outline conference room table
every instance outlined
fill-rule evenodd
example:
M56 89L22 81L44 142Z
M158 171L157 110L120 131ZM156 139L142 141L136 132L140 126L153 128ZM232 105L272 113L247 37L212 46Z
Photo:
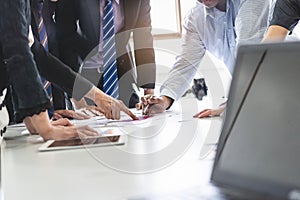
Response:
M190 96L186 96L179 101L168 111L140 121L131 122L127 120L119 122L98 125L96 120L91 119L84 121L92 127L100 131L105 128L110 128L118 131L127 136L127 140L124 145L87 148L41 152L37 149L45 142L37 135L31 135L27 134L23 125L10 126L1 145L1 196L3 200L66 200L99 199L111 200L130 199L144 199L152 195L176 192L189 188L204 185L209 182L216 146L222 123L222 117L217 117L201 119L196 119L191 116L208 105L205 99L201 102ZM74 121L79 126L84 122Z

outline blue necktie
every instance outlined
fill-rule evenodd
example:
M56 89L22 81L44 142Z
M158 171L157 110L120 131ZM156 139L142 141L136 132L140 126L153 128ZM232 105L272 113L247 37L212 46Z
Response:
M118 85L118 76L117 72L116 53L115 41L114 24L114 16L113 12L112 1L110 0L106 0L104 8L103 17L103 67L104 71L103 76L103 89L105 93L115 98L119 98Z
M39 13L38 30L40 42L45 49L47 52L48 50L48 41L46 29L43 19L42 14L43 3L38 1L37 0L37 4ZM51 118L54 112L53 104L52 91L52 87L50 82L45 79L46 78L41 77L41 80L50 98L51 105L52 105L50 109L48 111L50 119Z

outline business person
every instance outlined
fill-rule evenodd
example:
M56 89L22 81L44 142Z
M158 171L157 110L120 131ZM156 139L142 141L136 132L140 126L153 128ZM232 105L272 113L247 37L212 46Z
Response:
M147 105L150 105L145 113L157 113L162 112L169 108L175 100L178 100L187 89L195 74L206 51L208 51L224 62L224 63L232 74L237 46L242 43L253 43L260 42L262 39L267 27L269 11L271 4L270 0L212 0L208 1L202 0L198 0L194 8L193 7L185 18L183 28L184 30L181 54L177 57L176 61L160 89L160 97L148 95L142 98L143 103L136 106L140 108ZM212 113L213 110L209 109L204 112L197 113L194 117L201 117L219 113Z
M153 47L153 38L151 34L150 0L111 0L113 6L115 39L117 64L117 73L119 81L119 97L128 107L134 107L139 100L132 87L132 84L137 82L138 86L144 88L144 94L153 94L156 73L155 58ZM103 50L103 19L104 7L111 1L103 0L59 0L57 4L56 15L56 19L58 31L58 39L60 47L60 55L62 60L77 72L82 63L81 74L90 80L102 90L103 88L103 56L105 53ZM133 36L134 48L132 49L129 45L130 34ZM81 60L84 62L77 62ZM136 70L137 78L135 75Z
M105 94L100 90L95 87L92 83L73 71L70 67L66 65L53 55L45 49L42 45L39 40L38 26L39 22L39 12L37 8L37 2L40 0L31 0L32 15L32 19L31 23L34 36L34 42L31 48L40 73L44 77L48 80L52 82L64 91L71 97L78 101L84 97L91 99L97 106L93 108L98 111L104 114L107 118L112 119L120 119L120 111L123 111L127 114L134 119L137 119L127 107L122 102L111 97ZM77 117L75 112L70 111L60 110L59 114L60 114L64 117ZM46 3L51 3L45 0L43 6L50 6ZM42 10L47 12L49 7L46 7ZM55 34L55 30L53 26L54 31L49 31L50 33ZM55 42L55 39L49 41ZM51 26L49 28L46 24L48 31ZM46 17L45 19L50 19Z
M8 1L4 0L0 0L0 60L0 94L4 91L5 88L10 87L12 90L13 102L14 100L15 115L17 119L23 120L30 133L38 133L44 140L53 139L62 139L78 137L78 135L87 136L93 136L98 135L94 130L88 127L76 128L69 120L64 119L51 123L48 118L47 110L50 106L49 98L40 81L40 78L36 68L34 60L28 44L28 36L30 21L30 7L29 0L12 0Z
M295 27L298 23L300 19L300 0L277 0L274 9L271 22L267 32L264 38L264 42L281 41L285 39L287 35L293 31Z

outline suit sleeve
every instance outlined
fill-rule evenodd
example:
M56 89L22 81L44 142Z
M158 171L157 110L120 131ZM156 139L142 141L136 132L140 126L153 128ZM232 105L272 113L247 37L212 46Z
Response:
M152 29L151 25L150 6L150 0L141 0L140 10L135 29L134 28L133 34L135 58L137 69L137 80L138 86L145 88L151 88L151 89L155 87L156 74L156 70L155 57L153 46L153 37L151 33L151 29Z
M92 83L85 79L80 75L76 73L69 67L62 62L50 53L46 51L40 43L35 39L35 42L31 48L32 52L33 52L35 61L36 61L37 67L41 75L51 82L55 84L69 95L76 99L76 100L80 100L92 87Z
M79 69L78 56L84 59L87 55L89 53L89 49L87 48L87 44L89 44L89 41L79 35L77 31L77 21L78 17L76 9L77 5L78 7L76 0L61 0L57 2L56 8L56 12L55 16L57 28L57 37L58 41L60 58L63 62L72 67L74 71L78 72Z

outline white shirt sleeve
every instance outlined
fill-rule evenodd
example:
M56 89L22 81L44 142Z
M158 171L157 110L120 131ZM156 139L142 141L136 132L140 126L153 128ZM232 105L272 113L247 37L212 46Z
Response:
M237 45L244 43L260 43L267 29L267 28L269 21L269 15L271 7L271 1L273 0L242 0L239 9L235 22L237 37Z
M178 100L184 93L188 88L192 80L196 73L200 63L204 55L206 50L203 41L203 34L204 20L199 19L199 15L196 10L191 10L190 13L186 16L185 21L183 27L183 37L181 54L177 56L175 63L169 73L165 81L160 89L160 94L171 98L174 100Z
M29 47L31 47L33 45L34 41L34 36L33 35L31 26L29 26L28 42Z

